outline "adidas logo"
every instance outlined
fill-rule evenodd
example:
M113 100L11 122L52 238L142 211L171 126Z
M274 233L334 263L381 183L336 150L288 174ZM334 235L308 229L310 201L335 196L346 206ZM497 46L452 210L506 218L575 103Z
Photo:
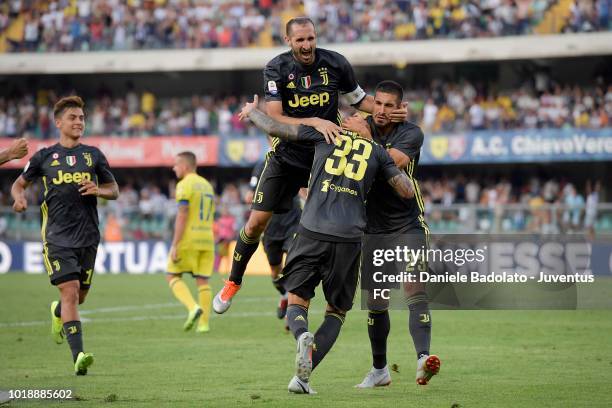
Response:
M293 320L296 321L304 321L305 323L305 318L301 315L299 315Z
M292 81L287 85L287 89L295 89L296 87L293 81Z
M60 164L58 160L53 160L53 162L49 165L52 166L59 166Z

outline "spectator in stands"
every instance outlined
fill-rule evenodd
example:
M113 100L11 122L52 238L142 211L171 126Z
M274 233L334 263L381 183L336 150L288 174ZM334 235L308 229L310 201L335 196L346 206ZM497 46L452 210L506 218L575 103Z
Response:
M477 91L474 85L467 81L456 83L434 81L426 89L411 89L407 94L411 121L420 124L429 132L452 132L470 130L527 128L568 128L601 129L609 126L612 121L612 87L600 78L596 78L593 86L585 87L563 85L545 80L541 81L535 78L525 78L525 85L516 89L497 91L496 84L486 84ZM236 114L245 96L216 97L212 95L197 95L181 97L160 98L149 90L138 92L128 83L126 93L111 99L108 91L101 91L98 98L91 98L87 113L93 118L88 133L95 135L133 136L215 134L255 134L258 130L237 120ZM22 135L44 139L53 137L55 129L52 125L50 106L56 101L58 92L46 89L41 89L33 93L20 94L11 90L5 91L12 97L0 96L0 137ZM548 84L549 88L530 87L529 82L540 82Z
M31 7L22 7L19 1L16 13L0 14L0 30L7 28L16 17L23 16L26 22L20 36L13 39L12 51L82 51L172 48L203 48L282 45L281 28L289 18L305 14L309 15L318 27L318 39L323 42L383 41L421 39L441 37L462 38L531 34L553 2L549 0L487 0L468 2L433 0L429 1L415 0L365 0L356 2L340 0L330 3L322 0L237 2L196 2L178 1L154 3L137 1L119 2L112 0L83 1L72 2L62 1L37 2ZM574 1L565 31L585 31L606 30L610 28L610 0Z

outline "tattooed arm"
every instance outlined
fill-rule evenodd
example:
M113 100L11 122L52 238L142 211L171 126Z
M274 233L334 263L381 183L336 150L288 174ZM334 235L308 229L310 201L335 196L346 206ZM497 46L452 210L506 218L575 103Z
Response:
M387 180L388 182L401 197L406 199L410 199L414 197L414 188L413 184L409 178L404 173L400 173Z
M272 118L258 109L258 96L255 94L253 102L246 103L239 116L241 120L248 117L254 125L271 136L290 141L299 141L298 135L299 125L294 125L282 123Z

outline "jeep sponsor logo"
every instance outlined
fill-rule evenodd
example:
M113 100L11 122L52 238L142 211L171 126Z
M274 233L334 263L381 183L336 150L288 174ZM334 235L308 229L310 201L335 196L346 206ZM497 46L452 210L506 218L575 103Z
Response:
M293 108L302 107L307 107L313 105L323 106L329 103L330 99L330 96L328 92L324 92L319 94L313 94L309 96L301 96L294 94L294 99L288 101L289 106Z
M59 185L62 184L75 183L79 183L82 181L91 181L91 174L88 172L72 172L74 173L68 172L65 173L61 170L59 170L56 177L52 179L53 184Z

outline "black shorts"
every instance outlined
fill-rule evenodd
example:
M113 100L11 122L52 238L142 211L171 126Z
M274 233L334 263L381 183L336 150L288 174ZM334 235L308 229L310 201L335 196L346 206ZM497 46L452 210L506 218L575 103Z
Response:
M283 253L288 252L290 247L293 240L293 236L288 237L284 239L269 238L265 233L262 240L263 245L269 264L273 266L282 264Z
M360 273L361 289L370 291L374 289L398 289L401 287L400 283L392 282L377 282L373 279L376 272L381 272L385 275L396 275L402 272L409 272L418 275L422 272L426 272L428 268L425 257L410 264L406 262L386 262L379 266L374 264L374 250L393 250L397 247L405 247L416 250L428 248L428 238L425 229L418 227L414 227L406 231L399 234L387 235L378 234L365 236L363 241L362 254L362 264Z
M287 212L293 208L293 199L302 187L307 187L310 175L309 171L297 168L283 163L274 152L270 152L266 158L266 162L255 191L252 204L251 209L255 210L278 213L283 213Z
M55 246L48 243L43 246L43 257L44 263L52 284L57 285L68 281L75 280L79 280L81 289L89 289L92 281L98 245L97 244L81 248L70 248Z
M295 294L306 300L312 299L315 295L315 289L321 281L322 283L324 295L328 304L342 311L349 311L352 307L358 279L361 242L334 242L322 241L307 237L302 234L297 234L293 241L280 281L287 291Z

